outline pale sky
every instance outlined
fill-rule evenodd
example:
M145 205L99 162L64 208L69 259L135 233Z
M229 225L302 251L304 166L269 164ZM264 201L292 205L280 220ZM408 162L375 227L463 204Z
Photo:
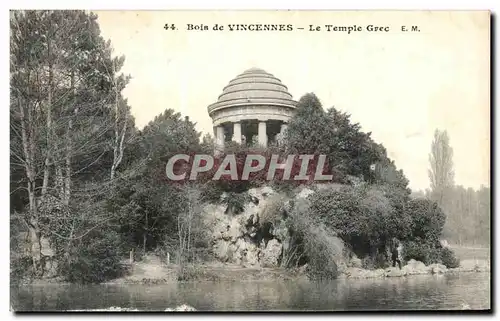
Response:
M297 101L304 93L313 92L319 97L325 109L333 106L352 115L351 120L360 123L364 131L371 131L374 139L385 146L389 155L408 177L411 189L423 189L429 187L428 168L428 156L435 128L447 130L454 150L455 180L457 184L477 188L482 184L489 186L490 164L490 51L489 12L406 12L360 11L338 12L305 11L299 12L161 11L98 11L99 21L103 37L111 41L117 53L126 57L123 71L134 77L123 93L131 105L137 126L141 128L167 108L177 110L196 122L198 131L213 133L211 120L205 108L217 99L225 85L243 71L252 67L261 68L281 79ZM220 25L253 23L270 24L292 24L305 30L275 32L186 31L187 23L213 26L216 22ZM391 27L388 33L307 31L309 24L345 26L356 25L366 28L369 24ZM420 32L401 32L402 26L419 25ZM177 30L163 30L164 23L175 24Z

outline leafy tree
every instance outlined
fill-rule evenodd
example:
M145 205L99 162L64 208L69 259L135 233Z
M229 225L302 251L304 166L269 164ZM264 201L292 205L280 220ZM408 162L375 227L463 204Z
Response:
M446 190L454 185L453 154L453 150L450 145L449 137L446 131L440 131L436 128L434 135L434 139L431 146L431 152L429 155L430 170L429 168L429 177L433 194L433 199L437 201L440 206L442 206L444 201L443 197L444 197Z
M299 100L295 114L290 122L286 132L286 138L288 145L288 150L290 154L330 154L329 140L333 137L333 128L329 122L324 111L321 103L314 93L310 93L305 95Z
M337 191L327 189L321 190L310 196L311 202L310 211L319 218L324 225L334 230L346 243L350 245L354 252L361 257L369 256L374 257L379 253L384 253L385 248L394 237L401 237L410 227L410 221L406 216L406 212L397 212L391 204L391 200L384 196L382 191L365 185L358 187L347 187Z
M189 154L201 150L199 142L199 134L191 121L170 109L167 109L147 125L138 135L135 154L130 155L132 164L137 164L137 169L135 175L114 190L107 199L108 209L121 218L120 231L127 241L130 247L138 247L145 252L167 242L178 244L173 236L178 234L178 217L184 213L182 183L167 181L165 169L168 161L175 154Z
M334 181L345 182L347 175L358 177L370 183L381 184L392 184L407 190L408 181L401 170L397 170L394 162L389 159L385 148L371 139L371 133L362 133L360 124L351 122L349 114L340 111L332 107L325 112L319 100L313 93L305 95L299 100L296 113L290 122L286 134L287 154L327 154L329 171L334 175Z
M412 225L411 238L417 240L422 240L431 244L439 244L446 217L442 210L434 201L426 199L411 199L406 206L406 211L412 219Z
M96 218L96 214L83 211L82 204L99 204L99 200L110 190L123 159L125 148L134 133L133 122L128 105L121 95L121 90L127 85L128 77L119 73L124 57L112 58L111 45L101 37L96 15L82 11L13 11L10 18L11 40L10 52L11 56L11 104L10 108L11 126L11 172L15 173L16 180L13 187L12 199L16 201L16 210L12 216L23 222L30 234L33 269L38 276L44 275L44 259L40 239L48 237L54 246L65 245L55 250L61 260L70 260L69 254L76 241L80 242L91 234L89 230L109 221L109 217ZM58 226L57 231L48 226Z

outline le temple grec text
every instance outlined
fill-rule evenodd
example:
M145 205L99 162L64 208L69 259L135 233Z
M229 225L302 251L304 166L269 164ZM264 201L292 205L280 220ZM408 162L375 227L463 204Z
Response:
M359 32L387 33L394 30L397 31L408 32L420 32L419 27L414 25L400 26L393 26L372 24L360 25L355 24L351 25L319 24L296 25L290 24L262 24L258 23L252 24L208 24L202 23L196 24L188 23L184 25L184 30L189 31L231 31L229 32L242 31L282 31L286 32L300 30L298 31L321 32L341 32L349 34ZM182 25L166 23L163 28L166 30L178 30L182 29Z

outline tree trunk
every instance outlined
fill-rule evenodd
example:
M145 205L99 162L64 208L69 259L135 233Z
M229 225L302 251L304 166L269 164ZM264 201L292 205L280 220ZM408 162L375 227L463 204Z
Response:
M52 89L53 70L53 66L51 62L51 42L49 38L47 45L48 49L49 72L48 87L47 107L46 124L46 152L44 166L44 172L42 188L42 197L46 195L49 182L50 170L49 165L50 167L51 153L53 140L52 142L52 95L53 87Z
M146 212L145 221L145 230L143 236L143 254L147 253L146 252L147 232L148 234L148 216Z
M34 153L35 149L34 138L34 130L33 115L28 105L27 111L28 115L26 120L25 110L19 97L18 102L21 121L21 134L24 156L25 154L25 170L28 182L27 183L27 187L29 203L29 210L27 222L29 227L29 231L31 247L31 254L33 267L33 271L36 276L42 276L43 274L42 256L41 249L41 234L38 223L38 216L35 191L36 187L34 161Z
M125 110L124 115L124 121L121 133L119 128L120 110L119 106L120 100L119 101L120 95L117 81L115 77L116 73L116 69L114 59L113 62L113 72L112 76L114 80L113 81L115 96L115 104L114 102L115 111L114 138L113 161L110 176L112 180L115 176L117 167L119 166L123 158L124 146L124 140L127 126L128 116Z
M73 150L72 141L73 121L73 117L77 117L78 109L76 106L76 92L75 75L74 70L71 75L71 86L73 93L73 102L72 106L71 111L74 114L69 116L68 126L66 135L65 162L64 192L63 205L69 206L71 194L72 171L71 167L71 163Z

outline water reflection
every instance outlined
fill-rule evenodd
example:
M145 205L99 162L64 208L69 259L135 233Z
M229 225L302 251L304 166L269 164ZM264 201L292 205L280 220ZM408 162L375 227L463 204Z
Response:
M15 287L11 288L11 297L12 307L19 311L42 310L49 311L75 309L95 309L116 306L145 310L162 311L166 308L186 304L193 306L198 310L237 311L252 311L261 310L274 311L297 310L334 311L347 310L403 310L426 309L460 309L464 303L475 309L490 309L490 273L472 273L463 275L417 276L406 278L395 278L364 280L337 280L329 282L289 281L263 282L219 282L185 283L161 285L94 285L88 286L66 285L33 286Z

